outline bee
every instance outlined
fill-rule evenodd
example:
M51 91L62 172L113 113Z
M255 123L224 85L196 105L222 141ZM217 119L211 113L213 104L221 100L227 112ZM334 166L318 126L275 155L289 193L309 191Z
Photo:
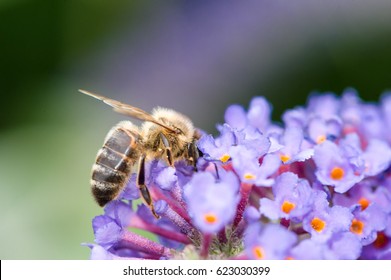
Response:
M156 107L150 114L138 108L85 90L78 91L102 101L113 108L116 112L144 121L141 126L136 126L130 121L121 121L109 131L104 141L102 148L98 151L96 159L92 169L91 190L96 202L102 207L111 201L117 199L129 180L134 166L137 166L137 178L136 182L142 200L156 218L160 218L155 211L153 201L145 181L145 169L146 161L156 159L164 159L169 166L174 166L175 161L183 159L196 169L196 163L199 156L199 152L195 143L200 137L200 133L195 129L191 120L186 116L171 109Z

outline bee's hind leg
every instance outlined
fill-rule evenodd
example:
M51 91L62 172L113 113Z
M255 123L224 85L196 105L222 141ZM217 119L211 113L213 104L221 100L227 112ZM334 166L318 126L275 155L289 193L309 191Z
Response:
M146 185L145 184L145 155L143 155L140 157L138 170L137 185L138 186L141 198L151 211L155 218L159 219L160 217L155 211L152 199L149 191Z

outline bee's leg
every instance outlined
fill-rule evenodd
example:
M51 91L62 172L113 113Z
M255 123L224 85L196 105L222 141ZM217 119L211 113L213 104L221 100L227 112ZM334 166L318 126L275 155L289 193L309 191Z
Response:
M156 213L154 208L152 199L149 191L146 185L145 184L145 155L143 154L140 158L139 162L138 173L137 181L137 185L139 189L141 197L144 202L148 207L151 211L155 218L161 218Z
M187 146L188 160L193 167L194 167L194 171L197 171L197 161L199 157L199 151L194 141L190 143L189 142Z
M160 137L162 141L165 148L166 155L168 163L171 166L173 166L173 158L171 150L171 147L167 139L163 133L160 133Z

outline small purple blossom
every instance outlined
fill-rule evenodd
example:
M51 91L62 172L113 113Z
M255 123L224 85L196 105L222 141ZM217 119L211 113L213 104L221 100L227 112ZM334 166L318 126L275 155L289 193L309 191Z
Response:
M256 185L265 186L270 186L274 181L274 179L268 178L272 175L277 171L281 163L277 155L270 154L266 155L262 160L262 165L259 161L259 158L254 156L251 151L242 146L236 146L231 148L232 162L232 166L238 175L242 182L248 183L252 183Z
M327 259L336 260L343 259L347 260L352 259L357 259L360 255L362 247L358 239L352 233L348 232L343 232L337 234L331 239L326 242L322 243L317 242L311 239L306 239L301 242L290 251L290 255L292 259L307 260L312 260Z
M187 203L190 216L193 220L195 225L201 232L209 234L218 232L225 226L233 220L236 211L236 207L239 201L239 180L231 173L225 173L221 172L218 179L208 172L204 173L198 173L194 175L192 179L184 188L184 195Z
M261 97L255 97L250 103L249 108L247 112L239 105L232 105L229 107L227 109L224 117L227 124L236 129L241 130L249 126L253 127L257 129L262 132L266 132L271 124L271 120L270 118L272 109L271 106L265 98Z
M315 197L315 192L310 186L307 180L298 178L296 174L289 172L287 172L280 175L276 180L272 187L274 199L265 198L261 198L260 203L260 212L270 219L275 220L281 218L288 219L292 219L300 221L312 208Z
M367 245L372 243L377 238L377 233L385 229L387 220L387 216L385 212L383 212L377 204L371 204L363 210L361 205L354 206L352 210L354 217L350 228L353 233L358 237L363 245Z
M217 125L218 135L214 136L204 133L196 143L201 155L195 167L180 159L174 162L174 166L167 166L164 160L147 161L145 181L151 195L155 210L160 219L156 219L147 206L141 202L136 173L132 173L126 186L119 196L105 206L104 213L95 217L92 222L95 239L93 244L83 244L91 249L91 259L332 259L391 259L391 136L391 95L384 94L379 104L363 102L354 90L348 89L339 97L333 94L317 94L310 97L306 105L286 111L283 116L283 125L275 123L270 119L272 107L264 97L256 97L251 101L248 109L239 105L230 105L224 114L225 123ZM143 236L139 231L149 233Z
M277 224L263 225L259 223L254 223L249 225L245 233L244 239L245 249L246 254L249 259L267 259L271 260L278 259L284 259L288 257L288 253L289 251L297 241L297 236L293 232L289 231L282 226Z
M320 144L326 140L330 140L332 141L336 139L340 138L342 131L342 121L338 118L331 118L326 120L318 116L313 118L309 121L308 126L307 132L309 136L313 143Z
M303 142L304 140L303 131L296 127L288 127L285 131L280 137L279 142L282 148L278 152L280 158L284 164L289 164L298 161L304 161L311 158L313 155L313 149L305 146Z
M323 184L333 186L336 192L343 193L350 189L354 185L362 180L364 174L357 173L357 168L354 164L352 157L347 155L342 149L334 143L329 141L325 141L315 147L314 159L317 169L315 173L318 180Z
M311 211L303 218L303 229L310 234L312 240L321 243L325 242L332 238L336 233L345 232L349 231L353 217L352 213L348 208L337 205L330 207L326 198L325 194L322 192L317 192L314 201Z

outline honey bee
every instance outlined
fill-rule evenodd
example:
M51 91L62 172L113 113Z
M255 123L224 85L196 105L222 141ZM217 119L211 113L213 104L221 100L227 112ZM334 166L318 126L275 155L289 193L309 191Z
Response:
M109 131L104 141L103 147L98 151L96 159L92 169L91 190L96 202L102 207L111 201L117 199L129 180L134 166L138 165L137 178L136 183L139 189L140 195L145 204L156 218L160 218L155 211L153 201L145 181L145 166L146 160L158 159L163 158L169 166L173 166L175 161L182 159L186 160L196 171L196 164L199 154L196 143L201 134L195 129L191 120L186 116L171 109L156 107L150 114L136 107L84 90L78 91L102 101L113 108L113 110L119 113L144 121L140 127L129 121L121 121Z

